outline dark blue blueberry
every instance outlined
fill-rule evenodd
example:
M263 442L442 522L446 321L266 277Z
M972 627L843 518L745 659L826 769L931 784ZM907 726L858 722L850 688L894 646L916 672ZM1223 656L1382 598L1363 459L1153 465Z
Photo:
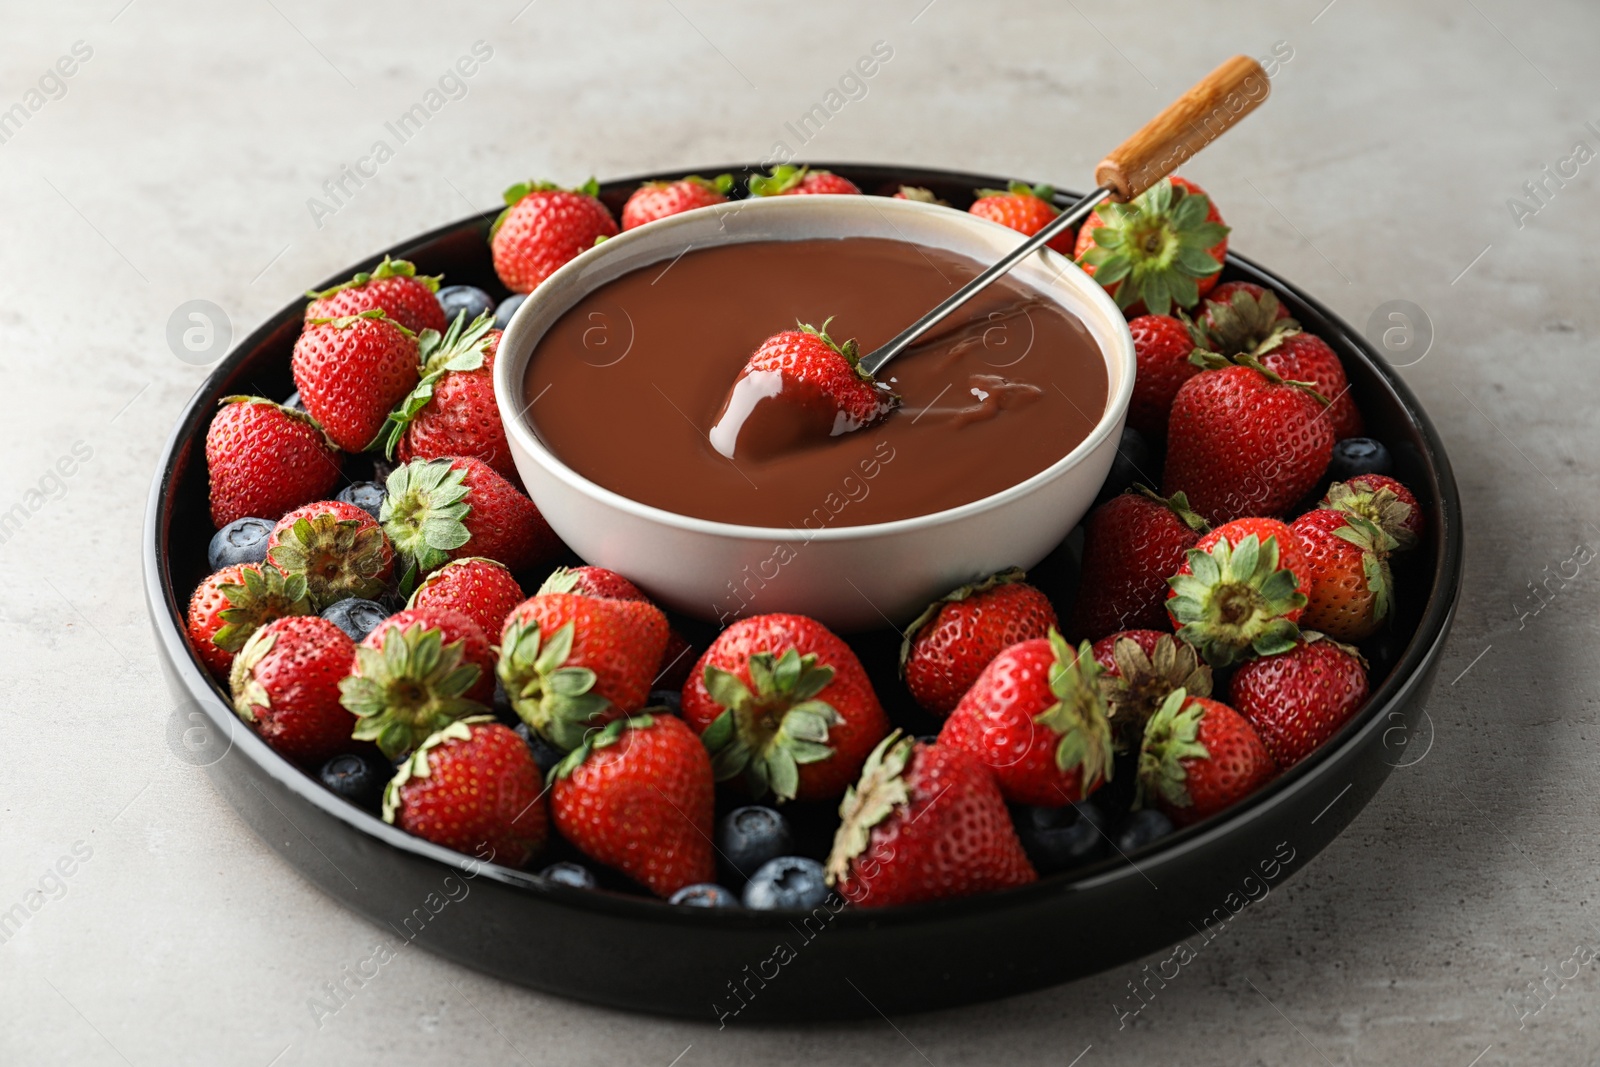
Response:
M595 876L585 867L575 862L559 862L546 867L541 873L542 877L561 885L585 889L594 889L598 886Z
M1335 443L1327 470L1328 477L1334 481L1343 481L1361 474L1389 474L1393 466L1391 454L1385 445L1374 439L1363 437L1342 439Z
M731 891L715 883L703 883L684 887L672 895L669 902L673 904L695 907L714 908L731 907L738 903L737 899Z
M766 863L789 853L792 848L792 833L786 817L771 808L760 806L744 806L729 812L721 821L717 830L717 846L726 862L741 879L748 879Z
M1131 427L1125 427L1122 432L1117 451L1108 475L1095 501L1097 505L1128 490L1137 482L1154 486L1158 484L1156 454L1144 436Z
M1146 808L1132 813L1123 824L1116 838L1117 847L1123 853L1130 853L1171 833L1174 827L1170 819L1158 810Z
M378 519L381 507L387 495L385 486L378 482L360 481L346 486L338 492L336 499L356 506L368 512L374 519Z
M299 390L294 392L284 401L282 406L288 408L299 411L306 411Z
M664 707L668 709L674 714L679 714L681 710L681 694L679 690L673 689L657 689L650 692L647 701L648 705L654 707Z
M386 762L374 756L358 754L343 754L332 758L324 764L320 771L320 780L330 791L363 808L376 809L380 804L385 786L394 774L394 769Z
M1019 838L1037 870L1042 873L1051 873L1086 864L1099 857L1105 839L1103 833L1104 816L1094 804L1083 802L1059 808L1032 807L1020 809L1015 820Z
M830 894L823 865L815 860L805 857L786 856L771 860L759 868L743 889L742 900L746 907L759 910L807 910L822 904Z
M453 322L462 311L466 312L465 323L469 325L483 314L495 314L495 305L493 299L486 292L473 286L463 285L454 285L441 288L437 293L437 298L448 322Z
M275 524L265 519L248 517L238 519L219 530L213 536L208 547L208 560L212 571L237 564L262 562L266 558L269 536Z
M358 643L391 614L383 605L371 600L351 597L340 600L328 606L322 613L323 618L332 622Z
M517 309L526 298L526 294L514 294L499 303L495 310L495 327L502 330L506 329L513 315Z
M552 768L565 757L565 753L556 748L524 723L520 723L513 729L527 745L542 775L547 776Z

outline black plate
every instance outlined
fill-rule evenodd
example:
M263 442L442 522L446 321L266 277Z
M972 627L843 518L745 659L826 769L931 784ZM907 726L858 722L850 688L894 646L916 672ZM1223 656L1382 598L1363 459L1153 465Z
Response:
M210 526L202 440L218 398L238 392L283 398L293 390L288 363L305 302L296 297L220 362L185 410L167 443L148 502L143 553L149 607L166 675L178 703L169 725L174 751L201 766L256 833L320 888L391 933L461 963L526 986L618 1007L723 1021L829 1019L934 1009L1027 991L1099 971L1184 939L1196 950L1212 926L1276 886L1328 844L1370 800L1394 766L1407 761L1405 743L1433 683L1462 579L1462 529L1456 485L1440 439L1409 389L1364 339L1314 299L1245 258L1230 253L1223 277L1264 283L1283 295L1294 317L1338 351L1370 430L1395 452L1396 475L1416 492L1429 524L1423 545L1401 563L1399 636L1366 649L1373 661L1373 695L1367 707L1319 752L1234 809L1137 851L1002 893L906 908L820 912L816 917L676 908L633 894L569 889L520 871L478 863L403 833L328 792L237 722L220 690L189 650L182 621L189 594L203 576ZM426 270L500 294L485 243L492 212L438 229L387 251ZM825 164L871 193L890 194L902 183L927 187L958 208L968 205L974 188L1004 186L1004 177L895 167ZM601 196L615 213L639 180L682 176L674 172L607 183ZM329 286L381 261L376 256L323 283ZM890 714L921 732L901 707ZM880 686L889 706L900 687ZM743 167L699 169L706 176Z

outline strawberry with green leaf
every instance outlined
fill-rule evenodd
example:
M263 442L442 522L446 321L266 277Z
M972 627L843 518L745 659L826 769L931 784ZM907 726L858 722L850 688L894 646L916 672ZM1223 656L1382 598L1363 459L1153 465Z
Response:
M529 498L480 459L469 457L443 457L436 459L415 459L394 469L386 481L387 494L380 511L380 521L404 567L403 586L426 575L452 559L473 556L496 560L515 572L526 569L561 552L562 545Z
M1133 316L1144 312L1165 316L1171 307L1192 308L1216 283L1226 255L1228 229L1212 201L1196 183L1173 176L1158 182L1128 204L1104 203L1081 225L1075 248L1076 261L1113 296L1118 306Z
M394 553L383 531L369 513L356 505L336 500L310 503L287 513L277 523L268 538L268 559L287 575L301 576L316 610L320 611L339 600L351 597L371 599L381 594L392 576Z
M374 270L357 273L350 280L322 291L308 291L306 295L312 299L305 309L304 320L309 323L322 319L336 319L378 309L415 334L426 330L443 331L446 326L445 316L436 296L441 277L419 275L414 264L405 260L393 260L386 256Z
M380 433L392 408L414 388L419 378L418 339L413 331L376 308L348 316L310 319L295 344L290 362L293 378L307 412L320 424L330 441L346 451L361 452L379 444Z
M861 189L848 179L829 171L789 164L772 167L770 174L752 176L747 183L750 195L756 197L800 195L860 195Z
M1299 517L1290 526L1301 543L1306 560L1305 589L1308 599L1303 619L1305 625L1344 642L1360 641L1372 635L1391 617L1393 606L1393 583L1388 558L1399 542L1376 524L1357 514L1322 507Z
M1249 722L1231 707L1211 699L1191 696L1181 688L1171 693L1146 725L1138 763L1139 803L1152 803L1180 826L1196 823L1241 801L1276 776L1278 769L1272 756Z
M645 182L630 195L621 212L622 230L627 231L657 220L690 210L728 202L728 194L733 188L734 180L731 174L721 174L711 179L690 175L674 181Z
M1177 637L1193 646L1211 667L1227 667L1258 655L1269 655L1288 650L1299 637L1298 623L1307 605L1308 564L1298 537L1289 526L1275 519L1248 518L1223 524L1200 539L1188 552L1179 572L1168 581L1171 590L1166 606L1177 629Z
M359 719L351 735L357 740L373 740L391 760L414 749L432 734L455 720L484 711L493 694L493 650L479 625L461 613L441 608L413 608L396 613L377 625L355 649L352 671L340 684L342 705Z
M1056 219L1060 212L1052 202L1055 189L1045 184L1031 186L1021 182L1011 181L1006 190L980 189L975 191L976 198L967 211L974 216L998 223L1027 236L1032 236ZM1073 255L1074 239L1072 232L1063 232L1048 243L1050 248L1069 257Z
M216 675L225 677L237 653L256 630L277 618L315 614L303 576L285 574L271 563L230 565L204 579L192 594L187 614L187 631L192 647L205 665Z
M223 398L205 434L205 456L209 482L209 505L213 524L220 529L244 517L272 518L302 504L328 496L339 480L340 458L336 447L311 416L260 397L236 395Z
M382 432L385 455L404 463L417 458L474 457L487 463L508 480L517 476L495 397L492 369L501 334L487 314L467 325L463 311L443 335L427 331L419 338L419 356L422 365L421 378L409 395L391 412Z
M354 646L349 637L333 623L314 615L281 617L255 631L241 649L230 669L229 683L235 713L283 757L301 763L318 763L348 748L354 719L340 703L340 684L350 667Z
M578 189L564 189L549 182L523 182L512 186L503 193L506 206L490 228L490 245L494 267L502 283L514 293L529 293L548 276L581 253L619 232L615 220L598 198L599 184L592 178Z

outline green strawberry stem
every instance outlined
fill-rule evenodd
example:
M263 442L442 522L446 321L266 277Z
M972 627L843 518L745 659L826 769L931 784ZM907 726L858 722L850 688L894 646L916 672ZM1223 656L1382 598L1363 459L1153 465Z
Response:
M637 714L610 721L602 729L586 731L578 745L550 770L547 780L549 784L567 778L596 752L615 745L630 730L647 728L653 724L655 718L649 714Z
M1299 628L1285 616L1308 603L1306 595L1297 589L1297 575L1279 567L1279 548L1275 535L1262 542L1252 533L1233 546L1224 537L1208 550L1189 549L1186 556L1191 573L1174 576L1168 583L1176 594L1166 605L1180 626L1176 637L1191 644L1212 667L1227 667L1255 655L1271 655L1293 648Z
M313 299L324 299L344 290L362 287L373 280L401 277L412 278L436 294L443 276L418 275L414 264L405 260L392 260L386 255L381 263L370 272L359 272L349 280L322 291L308 290L306 296Z
M389 759L404 754L453 721L485 710L481 704L464 696L480 678L480 667L464 661L464 641L444 644L442 631L419 623L385 632L381 649L358 645L354 664L359 672L340 680L341 704L359 719L352 733L353 740L373 740Z
M1055 659L1049 670L1048 683L1057 702L1034 719L1060 736L1055 755L1057 768L1063 772L1076 769L1079 774L1081 795L1072 801L1083 800L1096 785L1111 779L1113 764L1112 732L1099 680L1104 670L1095 661L1089 641L1082 642L1076 653L1053 626L1048 633Z
M518 716L532 729L554 745L568 752L582 745L592 723L612 707L610 700L592 691L598 677L591 668L567 665L575 642L575 623L569 622L547 636L537 621L513 619L503 635L498 675Z
M1105 203L1096 210L1103 224L1092 231L1094 245L1081 256L1080 263L1095 267L1094 278L1108 290L1115 286L1114 299L1124 310L1142 301L1149 314L1166 314L1173 303L1190 308L1199 301L1198 281L1220 272L1222 266L1209 252L1231 232L1224 224L1207 221L1210 200L1204 194L1192 193L1165 178L1128 204Z
M336 601L350 597L373 598L383 591L386 582L379 576L385 569L386 557L383 531L354 519L341 519L331 512L310 517L301 517L279 537L279 543L268 552L269 560L286 574L301 579L315 609L321 611Z
M212 637L213 643L226 651L238 652L258 629L276 618L311 614L316 610L308 593L304 575L285 572L269 561L259 567L247 566L241 569L241 582L218 585L218 590L229 604L217 616L223 624Z
M1205 708L1197 702L1188 708L1189 694L1181 688L1172 692L1146 725L1138 762L1138 778L1135 807L1142 807L1148 795L1153 792L1175 808L1191 807L1192 800L1186 784L1187 772L1181 762L1186 759L1210 759L1210 752L1196 739Z
M847 789L839 807L841 821L826 863L826 882L835 886L848 875L851 861L867 849L872 829L909 801L909 792L904 775L916 742L896 728L877 745L864 763L858 782Z
M392 460L407 428L432 400L437 382L448 372L476 370L484 365L490 332L493 328L493 316L485 312L467 326L463 309L443 335L426 328L419 336L419 382L388 416L371 447L381 444L386 458Z
M467 544L471 536L465 522L472 509L467 500L470 490L465 483L465 469L453 469L450 458L427 460L414 460L395 469L386 480L387 495L380 510L380 522L394 549L404 563L403 587L448 562L452 551Z
M392 825L401 806L401 788L413 778L426 778L432 776L431 757L434 751L451 741L467 741L471 739L471 725L494 722L493 715L471 715L451 722L427 737L408 758L400 763L393 778L386 784L383 797L382 819Z
M832 667L818 665L815 653L802 655L792 646L779 657L765 651L752 654L746 663L754 690L732 673L711 665L705 669L705 684L713 700L725 709L705 730L701 739L712 758L714 777L721 782L742 774L753 795L760 798L770 791L780 802L793 799L799 787L799 766L830 758L834 750L828 744L830 728L842 721L834 707L816 697L835 677Z

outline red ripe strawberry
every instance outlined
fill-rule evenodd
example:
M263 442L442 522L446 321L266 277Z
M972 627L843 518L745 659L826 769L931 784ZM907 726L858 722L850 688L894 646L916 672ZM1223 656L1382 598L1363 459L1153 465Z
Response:
M220 677L227 674L237 652L258 628L278 618L313 614L314 610L302 576L287 576L270 564L243 564L224 567L202 581L192 594L187 615L187 631L192 646L205 665Z
M1196 330L1196 340L1205 348L1228 357L1251 355L1267 368L1286 380L1304 382L1330 401L1326 414L1336 440L1362 433L1362 419L1351 394L1341 362L1331 348L1319 338L1302 331L1297 321L1290 318L1274 292L1252 283L1236 282L1221 286L1206 302L1206 310Z
M514 577L501 563L484 558L466 557L449 562L432 573L420 583L409 599L407 608L449 609L471 618L490 640L497 640L509 613L524 600L524 593Z
M1180 567L1206 525L1190 508L1182 492L1166 500L1139 486L1138 491L1121 494L1097 508L1087 520L1081 570L1082 578L1068 630L1076 636L1093 640L1118 630L1163 628L1168 624L1165 603L1168 592L1167 581Z
M527 293L565 263L619 231L607 208L597 198L598 184L592 179L576 190L563 189L547 182L522 182L507 189L504 195L506 206L490 229L490 245L495 269L502 282L515 293Z
M1169 418L1163 491L1186 493L1191 508L1215 524L1246 515L1282 515L1316 486L1328 466L1334 438L1321 398L1301 384L1292 384L1246 355L1239 356L1240 364L1230 366L1224 357L1196 351L1194 358L1211 368L1186 381L1176 394Z
M304 503L326 496L338 481L340 466L338 451L309 416L258 397L232 396L224 398L208 429L205 450L209 477L211 521L219 529L243 517L273 517Z
M1275 776L1278 769L1260 737L1237 711L1215 700L1190 696L1182 689L1172 692L1146 727L1139 758L1139 785L1142 800L1151 800L1179 826L1192 824L1223 810L1248 796Z
M268 538L268 559L286 574L303 576L314 606L320 611L336 601L350 597L373 598L383 591L393 573L394 553L382 529L366 510L343 501L331 500L307 504L283 515Z
M392 759L412 750L450 722L484 711L494 691L494 652L485 633L470 617L450 609L421 607L404 610L384 619L355 649L353 670L341 684L343 705L360 720L351 735L357 740L374 740L385 755Z
M805 166L781 165L773 168L770 175L758 175L749 179L747 185L751 196L860 194L861 190L851 181L829 171L811 169Z
M859 367L859 352L854 338L838 344L827 333L830 317L820 329L801 323L798 329L779 333L765 339L741 370L724 409L709 433L710 444L725 456L733 457L737 438L741 454L762 455L781 454L798 444L860 429L881 420L897 406L900 398ZM752 407L782 392L783 418L771 419L722 417L746 406Z
M889 732L888 720L855 653L841 639L812 619L794 614L770 614L741 619L722 632L696 663L682 692L681 713L710 751L718 782L742 775L749 792L758 798L769 792L779 800L824 800L839 797L856 778L870 750Z
M524 742L511 730L488 716L473 716L450 723L426 739L400 767L384 792L383 819L416 836L462 853L491 856L494 862L513 868L523 867L539 852L549 833L541 772Z
M709 180L696 175L669 182L646 182L632 193L621 212L622 230L627 231L653 221L690 210L727 202L727 194L733 186L733 176L724 174Z
M581 745L551 771L551 807L557 830L589 858L618 870L665 898L685 886L712 881L716 875L712 846L714 791L710 758L691 730L679 719L670 715L642 715L614 721L584 738Z
M1226 254L1228 230L1214 204L1199 186L1182 178L1172 177L1159 182L1128 204L1102 204L1080 227L1074 252L1077 262L1106 288L1120 307L1134 315L1142 312L1165 315L1173 304L1186 308L1193 307L1216 283Z
M1112 775L1112 736L1098 682L1101 671L1085 641L1076 653L1053 628L1048 637L1015 644L993 658L947 719L938 737L938 746L964 749L992 768L1008 802L1058 808L1084 799Z
M1332 509L1316 509L1296 519L1291 527L1301 542L1308 564L1302 575L1308 601L1303 618L1305 625L1342 641L1359 641L1373 634L1390 615L1392 608L1392 582L1387 557L1396 545L1395 540L1372 523L1359 516Z
M391 409L415 387L419 379L417 335L376 309L348 317L309 321L294 347L291 364L294 380L308 413L319 422L331 441L347 451L360 452L374 445Z
M389 415L382 433L386 455L403 463L415 458L470 457L482 460L508 480L517 476L495 398L492 370L501 332L492 328L492 318L484 314L468 326L463 312L444 334L424 334L418 346L423 373L416 387Z
M305 614L277 619L258 629L243 646L231 667L229 682L236 714L286 759L304 763L320 762L349 747L354 720L340 703L340 683L350 669L354 647L349 637L330 621Z
M1211 696L1213 683L1210 669L1200 661L1193 647L1169 634L1150 630L1131 630L1103 638L1093 644L1092 655L1103 671L1100 677L1100 688L1107 707L1107 715L1122 741L1137 744L1145 724L1161 707L1171 692L1182 688L1193 697Z
M585 565L571 568L559 567L540 585L538 593L571 593L584 596L637 601L648 601L648 597L629 580L617 572L595 566Z
M1416 498L1408 488L1394 478L1379 474L1363 474L1330 486L1321 503L1322 507L1343 511L1366 519L1395 540L1397 552L1415 547L1424 528L1424 519Z
M668 630L666 617L650 602L601 598L565 593L546 593L533 596L514 609L507 618L500 639L499 675L514 709L526 724L563 751L578 748L590 726L600 725L640 709L645 704L660 661Z
M465 457L443 457L429 460L416 459L396 468L386 480L387 496L380 511L383 528L408 570L423 576L452 558L479 557L492 559L515 571L526 569L561 552L562 545L529 498L480 459Z
M842 897L859 907L884 907L978 894L1028 884L1038 878L1018 839L994 775L979 759L960 749L915 742L896 731L876 746L840 806L841 821L827 864L827 880Z
M415 333L425 330L444 331L447 325L444 313L437 299L440 277L418 275L413 264L404 260L391 260L386 256L383 262L371 271L358 273L349 281L320 292L308 291L306 295L311 298L304 315L307 324L319 319L333 319L358 315L369 310L381 310L391 319Z
M1129 324L1133 339L1137 365L1136 380L1127 418L1128 424L1141 433L1157 440L1165 437L1170 409L1180 387L1201 370L1188 359L1196 346L1187 326L1169 315L1147 315L1136 316Z
M1231 678L1228 701L1249 722L1281 768L1288 769L1319 747L1343 726L1366 701L1368 693L1367 665L1356 650L1315 633L1308 633L1292 650L1246 663Z
M899 665L909 691L920 706L938 716L949 714L989 662L1005 648L1022 641L1045 637L1057 623L1056 612L1045 595L1024 581L1023 570L1014 568L957 589L931 604L905 630Z
M1288 650L1299 636L1297 624L1307 604L1308 564L1298 537L1290 527L1275 519L1249 518L1226 523L1200 539L1186 554L1185 561L1169 583L1171 591L1167 606L1180 639L1190 643L1212 667L1225 667L1256 655L1269 655Z
M1055 190L1049 185L1030 186L1020 182L1011 182L1006 190L982 189L976 190L976 198L969 208L969 213L1015 230L1025 236L1032 236L1056 219L1060 211L1050 202ZM1047 243L1050 248L1069 257L1073 255L1074 238L1070 230L1057 236Z

